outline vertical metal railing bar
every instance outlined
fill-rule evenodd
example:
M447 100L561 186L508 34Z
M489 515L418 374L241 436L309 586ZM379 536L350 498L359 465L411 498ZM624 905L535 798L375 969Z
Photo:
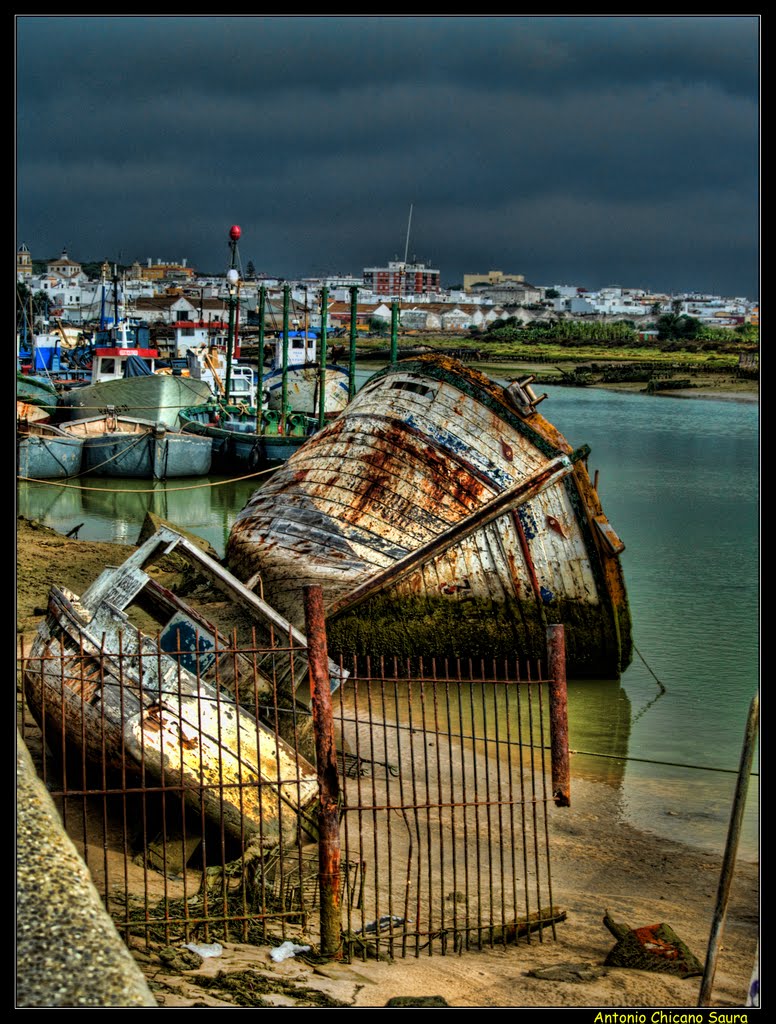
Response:
M292 894L286 887L287 877L291 870L291 865L287 861L287 852L285 848L283 825L283 786L280 757L275 757L277 797L275 802L277 817L277 870L280 876L279 893L284 908L293 909L286 906L285 900ZM273 674L273 726L276 744L280 736L280 712L279 707L281 683L276 670ZM298 881L298 897L301 911L307 914L303 882L303 869L301 855L298 859L299 866ZM293 638L290 629L287 642L289 659L293 659ZM262 778L259 783L263 790L268 781ZM269 802L272 802L271 785L268 789ZM283 939L286 935L284 919L283 926Z
M447 727L448 779L451 833L452 871L453 898L452 903L452 923L454 951L461 951L458 945L459 920L458 909L458 831L456 825L456 816L457 806L453 794L453 790L455 775L453 753L453 740L454 728L451 707L451 686L445 658L444 669L445 702Z
M363 689L359 680L358 665L358 657L354 654L353 659L353 730L356 761L357 766L361 764L361 738L359 724L361 719L360 706L361 696ZM365 857L366 843L364 832L364 817L361 809L362 805L362 774L357 768L356 779L356 788L358 808L358 834L359 854L363 867L366 863ZM367 709L370 737L373 737L374 727L370 694L370 683L366 684L367 701ZM363 933L366 923L366 908L364 900L361 900L360 911L360 929ZM369 881L376 887L378 875L376 861ZM361 949L362 958L366 960L367 950L363 945ZM372 771L372 788L374 793L375 779Z
M428 938L427 947L430 956L434 932L434 924L433 911L434 905L433 862L431 796L429 769L429 746L426 716L426 698L423 673L421 672L419 680L421 707L421 717L424 757L423 761L426 811L426 821L425 825L427 850L427 866L426 897L428 905L428 917L427 930ZM406 670L408 677L410 673L410 664L407 658ZM418 911L417 927L420 932L420 915ZM441 809L438 808L436 812L438 817Z
M514 774L513 765L512 717L511 696L512 685L507 665L505 660L504 669L504 677L507 682L504 689L505 701L504 715L505 719L507 762L506 766L509 816L509 855L511 890L510 915L517 919L518 896L517 892L518 884L517 857L515 847L515 801L513 779ZM515 689L519 692L519 678Z
M476 881L477 887L477 923L476 927L477 947L482 949L482 859L480 839L479 759L477 753L476 718L474 696L474 685L471 680L471 672L469 672L467 685L470 720L470 728L473 790L474 794L473 801L474 817L475 851ZM461 674L459 660L459 679Z
M526 819L525 747L524 737L522 687L518 686L517 691L518 754L519 772L521 841L523 857L523 892L526 920L530 912L528 850ZM532 943L530 929L527 934L528 944ZM530 687L526 687L529 694L530 694Z
M443 956L446 952L447 944L445 906L445 859L446 851L443 810L444 804L444 798L442 778L442 757L441 742L442 732L440 728L439 711L439 691L437 676L436 659L431 659L431 679L433 698L434 729L436 737L435 745L437 765L437 798L439 807L438 818L438 840L439 862L440 895L439 906L439 935ZM429 956L433 951L433 942L429 941Z
M346 888L343 894L345 908L344 912L345 922L344 931L348 936L352 931L352 893L350 887L350 879L351 847L348 815L346 814L348 801L348 776L346 750L348 745L345 738L344 719L344 696L343 692L344 666L341 653L337 665L341 682L340 685L332 696L332 717L335 724L335 735L339 735L338 768L340 776L340 797L339 818L341 851L344 859ZM350 956L351 949L346 940L343 944L343 956Z
M250 667L245 670L247 677L243 694L240 693L239 647L236 628L233 632L234 697L236 714L239 718L243 700L249 703L251 698L251 688L253 700L252 714L257 724L252 738L256 740L256 749L259 749L258 725L259 711L256 695L257 689L256 649L255 627L252 627L248 661ZM240 850L245 851L248 841L245 826L245 792L251 781L244 781L242 775L241 739L238 743L238 761L240 765ZM239 934L244 943L247 937L248 893L248 882L246 870L242 874L239 889L239 901L242 920L239 923Z
M87 741L86 718L87 697L86 693L87 681L85 658L83 654L77 661L76 669L79 679L80 739L81 743L80 758L80 774L81 790L80 803L83 858L88 870L90 857L88 835L88 818L87 789L88 785L87 764ZM65 761L74 755L72 750L68 750L65 757ZM63 807L67 804L69 798L65 797L63 801Z
M64 646L60 645L61 658L60 663L60 727L59 731L60 757L59 755L63 794L62 803L62 810L63 824L67 829L67 794L69 786L67 758L67 739L66 718L67 712L65 692L65 667L66 663Z
M264 828L265 812L265 787L263 778L259 777L257 786L258 808L258 837L259 848L264 850L267 839ZM275 874L273 880L273 893L278 894L282 907L285 891L285 877L286 871L282 856L278 853L275 860ZM277 715L277 701L279 690L277 667L277 659L274 655L271 660L272 672L270 681L272 692L271 699ZM286 921L284 916L281 920L281 937L286 940ZM266 899L267 888L263 883L262 890L263 895ZM289 640L283 639L283 644L288 644L290 649L290 635ZM293 651L289 650L289 658L293 660ZM266 902L262 902L262 908L266 908ZM272 634L274 647L274 630ZM266 931L266 919L264 925ZM277 725L277 716L275 721Z
M236 725L237 791L240 824L239 831L239 847L242 852L246 846L244 790L241 717L240 686L240 672L238 654L237 628L233 628L230 640L231 646L228 656L231 662L233 694ZM238 898L240 899L242 912L245 913L245 873L243 872L240 879ZM227 940L231 939L229 923L228 919L224 926L224 933ZM231 915L231 906L228 911Z
M252 649L251 659L253 690L253 711L256 722L256 742L258 751L259 735L258 723L260 719L259 670L257 655L258 642L256 632L256 627L252 625L251 634ZM260 890L262 908L266 908L267 903L266 896L266 882L265 871L260 871L258 883ZM249 911L249 903L248 899L250 894L246 885L243 889L243 913L247 915ZM242 941L247 942L249 935L249 923L246 917L242 924ZM254 887L256 882L254 877Z
M240 688L240 660L238 654L238 635L235 627L231 638L232 650L230 654L232 661L235 713L237 724L237 739L236 743L238 772L238 789L240 816L239 847L241 853L245 851L248 841L245 825L246 812L245 793L248 782L243 778L242 720L242 702ZM246 871L242 870L237 896L243 918L241 922L240 934L245 935L248 896L247 887L248 881ZM252 737L255 741L257 752L259 749L258 708L254 705L255 724ZM224 926L226 939L231 938L228 923ZM254 689L257 684L254 679Z
M216 734L218 754L218 789L220 800L219 829L220 853L219 867L221 868L220 901L222 915L226 918L228 911L228 879L224 870L227 860L227 848L226 827L224 807L225 786L224 775L224 747L222 724L221 657L223 650L220 641L220 635L216 630L215 641L216 657L214 665L214 675L213 684L215 691L216 715ZM205 942L211 942L209 925L205 924ZM198 678L198 693L201 683ZM198 666L200 659L196 659Z
M471 924L470 911L469 854L468 810L466 764L466 750L464 736L464 716L462 692L462 682L460 674L460 665L457 661L457 676L454 680L458 699L458 714L459 746L461 789L461 796L463 827L463 843L465 914L465 948L469 949ZM449 673L449 667L446 659L446 669ZM450 798L455 798L453 793Z
M542 772L541 773L542 786L543 824L545 842L544 846L546 881L550 912L550 926L553 939L556 938L555 920L552 910L553 905L549 837L549 825L548 808L549 796L547 790L547 748L545 744L544 693L541 678L538 685L539 695L540 721L540 739ZM543 923L541 913L541 902L540 905L540 923L539 928L541 936ZM549 687L546 691L549 697Z
M299 725L299 711L294 697L297 687L296 679L295 650L292 638L290 642L291 649L289 653L289 665L290 675L288 683L291 695L291 711L294 742L294 749L300 750ZM296 852L300 881L302 874L304 860L303 856L301 827L296 829ZM297 807L301 804L301 797L302 787L300 762L296 760ZM307 665L308 677L310 672L308 659Z
M415 762L415 733L413 711L413 680L408 677L406 686L407 692L407 712L409 748L409 763L411 775L412 817L414 828L415 846L417 851L416 858L415 905L413 918L415 938L415 956L419 956L419 940L418 933L420 928L421 898L423 863L423 848L418 810L419 801ZM410 914L411 875L408 870L408 882L405 903L403 942L406 943ZM394 658L394 677L398 679L398 667Z
M150 837L149 830L148 797L150 789L147 785L147 775L145 742L146 734L143 724L144 703L143 698L143 683L145 671L143 661L143 649L137 636L137 672L139 684L140 722L139 736L140 740L142 781L141 802L142 848L146 852L149 848ZM120 716L122 743L122 760L128 759L125 740L127 727L126 674L129 667L126 660L126 651L123 643L124 633L119 630L119 676L118 680L120 699ZM149 866L144 856L143 861L144 909L146 922L151 921ZM163 790L166 784L166 766L162 758L160 784ZM169 943L169 930L165 922L165 940Z
M169 924L170 912L168 877L167 810L167 781L163 774L159 797L161 828L163 890L162 900L164 921L165 941L169 944L171 937ZM164 703L166 697L163 691L162 675L161 638L157 635L155 644L157 681L160 706L160 753L163 761L164 745L162 741L164 729ZM178 720L182 721L182 707L180 669L180 657L177 661ZM178 729L178 754L181 765L183 757L182 729ZM141 697L139 729L143 732L143 706L144 702ZM138 634L139 657L142 646L141 634ZM141 672L140 678L141 690L143 677ZM180 648L180 639L178 635L178 648ZM146 872L150 865L146 864Z
M99 719L100 781L102 792L100 799L102 831L103 855L103 877L104 881L102 897L106 908L110 910L110 900L111 882L109 870L108 821L109 812L107 791L108 785L107 761L105 702L101 698ZM103 694L105 685L104 670L104 660L100 657L97 661L98 682L100 694Z
M497 677L495 659L491 667L491 675L494 681L492 685L494 698L493 731L495 738L495 767L496 779L498 854L500 889L501 898L497 901L500 908L500 920L501 942L505 941L506 918L505 914L504 883L506 876L504 856L503 831L503 794L501 768L502 758L503 739L501 733L499 706L500 694L506 691L508 684L505 678L503 688L495 681ZM491 887L491 916L493 919L494 901L494 895ZM490 836L490 809L489 811L489 838Z
M541 908L541 899L538 838L537 804L536 781L536 747L534 731L534 686L528 686L528 708L530 743L531 773L531 810L533 831L532 833L534 853L535 874L537 907L537 913ZM543 931L540 925L538 931L539 941L543 943Z
M371 773L373 841L374 871L374 893L375 921L379 923L382 913L379 879L379 845L376 779L374 769ZM386 828L386 842L388 853L388 862L391 867L388 872L387 901L389 914L393 914L393 858L391 800L392 795L390 780L386 778L385 807L384 817ZM375 759L374 736L375 732L373 710L373 675L372 660L370 656L366 660L367 686L366 696L368 709L370 758L373 763ZM381 677L377 682L379 690L381 725L383 737L383 749L387 755L388 747L388 718L386 705L385 680L381 672ZM378 927L376 934L376 950L380 952L381 934Z
M122 747L119 759L119 769L121 800L121 837L123 857L123 898L125 910L125 942L129 939L131 932L129 925L130 915L130 892L129 869L130 851L128 806L127 791L127 764ZM104 694L107 683L105 676L105 636L103 633L100 643L99 661L101 668L101 693ZM101 700L101 724L102 734L101 745L103 753L103 764L107 761L105 754L105 734L106 712L105 700ZM109 890L108 879L106 874L106 895ZM107 774L105 785L107 801ZM142 777L138 781L142 786ZM148 936L146 932L145 937L147 942ZM121 725L121 713L119 717Z
M406 933L409 915L409 902L414 850L411 827L407 817L403 767L405 762L402 752L402 739L401 716L397 680L395 672L392 680L393 698L393 711L392 720L395 724L396 738L397 762L399 766L399 808L405 827L408 845L403 887L402 912L403 924L401 942L401 955L406 957L407 941ZM388 939L390 954L394 952L393 902L391 898L388 910ZM385 669L384 658L380 657L381 678L385 681Z
M493 809L491 801L491 791L490 780L491 770L490 763L489 742L495 743L496 761L498 757L498 733L494 727L495 741L490 738L488 705L486 699L485 667L484 660L480 660L479 685L482 708L483 755L484 763L487 832L488 912L488 918L491 923L489 931L491 949L494 941L493 919L495 908L493 870L494 866L493 827ZM495 683L486 684L491 688L494 716L497 716L497 695Z
M207 921L210 915L210 893L208 883L208 877L210 845L206 804L206 791L203 783L197 790L199 817L201 861L201 877L200 888L202 896L202 916ZM202 700L196 700L197 727L198 735L202 736L204 728ZM191 941L190 929L192 925L188 901L184 906L185 927L184 932L187 941ZM203 743L198 744L199 777L204 783L205 772ZM200 658L195 658L195 677L197 690L199 694L202 681L201 662ZM214 666L218 656L218 639L217 634L214 638Z
M190 941L191 937L186 919L188 915L189 899L188 844L188 822L186 790L182 776L176 803L179 808L181 827L181 871L183 895L182 900L183 934L186 941ZM183 651L180 630L177 630L177 660L178 670L176 674L179 716L182 716L183 693L180 671ZM160 688L161 686L161 638L157 636L157 648L159 654ZM169 904L167 903L168 887L165 878L165 917L169 916ZM182 765L183 757L183 737L180 733L179 758ZM195 635L195 650L199 650L199 629ZM200 777L202 777L202 751L200 743L199 753L200 767ZM197 700L197 716L200 717L200 704ZM163 821L164 833L166 837L166 826ZM199 666L199 658L196 658L197 670Z

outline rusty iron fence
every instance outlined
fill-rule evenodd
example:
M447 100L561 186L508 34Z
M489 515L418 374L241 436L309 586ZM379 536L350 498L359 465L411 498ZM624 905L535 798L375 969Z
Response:
M293 637L275 637L274 648L228 644L209 651L210 706L174 681L145 702L136 700L138 674L128 667L148 652L85 651L19 652L19 730L117 927L128 944L305 941L325 954L352 957L442 954L509 941L539 941L555 936L548 809L570 802L562 627L549 627L547 666L461 662L353 659L340 664L343 683L331 692L322 615L308 608L307 649L296 647ZM297 700L266 692L267 665L280 654ZM192 667L192 650L169 649L164 654ZM237 708L246 717L229 742L226 732ZM45 678L47 699L30 699ZM295 663L305 670L294 680Z

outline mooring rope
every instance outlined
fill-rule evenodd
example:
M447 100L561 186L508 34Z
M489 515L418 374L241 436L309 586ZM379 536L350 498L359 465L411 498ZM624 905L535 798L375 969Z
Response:
M661 691L661 695L666 692L666 687L662 682L655 674L635 644L633 644L634 649L642 661L644 665L656 681Z
M212 488L230 484L257 477L273 472L280 468L280 464L268 468L238 477L217 481L172 487L166 486L159 488L113 488L91 487L74 484L68 484L58 480L42 480L17 475L17 480L34 483L76 489L86 491L98 491L104 493L158 493L161 489L170 492L203 488Z

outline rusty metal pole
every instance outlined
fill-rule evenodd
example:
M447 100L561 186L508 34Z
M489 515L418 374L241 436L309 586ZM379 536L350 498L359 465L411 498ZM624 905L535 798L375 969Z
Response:
M698 1001L698 1007L710 1006L718 953L721 946L721 940L736 860L756 742L759 722L759 697L756 693L750 704L739 765L739 770L728 832L706 960Z
M335 956L341 952L340 840L339 833L339 783L335 742L322 589L319 585L305 585L304 590L304 603L312 712L316 751L317 774L319 790L319 861L321 954Z
M560 807L570 807L570 779L565 644L565 632L562 624L550 624L546 630L548 666L550 678L550 723L551 743L552 789L555 804Z

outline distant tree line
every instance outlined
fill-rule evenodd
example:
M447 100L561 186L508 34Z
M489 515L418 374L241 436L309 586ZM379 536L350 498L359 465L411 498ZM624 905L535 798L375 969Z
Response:
M522 345L543 344L571 347L609 347L628 348L654 347L664 351L736 350L759 342L759 330L756 325L742 324L733 329L708 326L696 318L671 312L662 315L653 323L637 328L633 321L595 322L562 319L523 324L517 316L492 323L485 330L472 332L479 340L503 343L515 342ZM644 330L658 332L653 335L642 336Z

